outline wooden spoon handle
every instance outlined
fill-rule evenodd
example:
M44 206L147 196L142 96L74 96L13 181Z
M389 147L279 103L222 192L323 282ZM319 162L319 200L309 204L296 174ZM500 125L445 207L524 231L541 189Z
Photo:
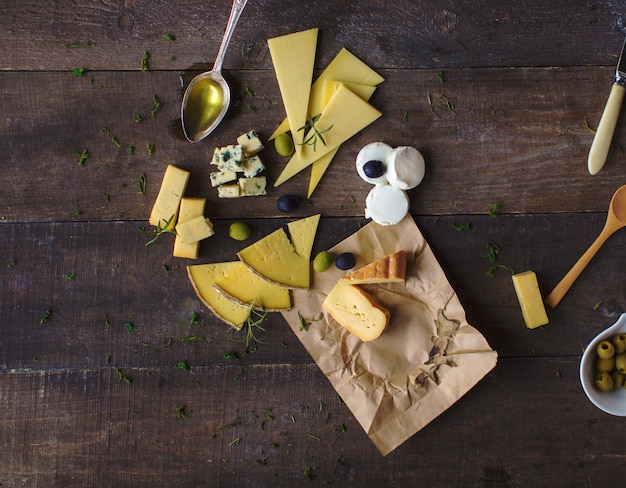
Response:
M590 261L610 235L616 230L614 229L605 227L598 237L570 270L562 279L547 297L544 302L553 309L558 304L568 291L575 281L585 268Z

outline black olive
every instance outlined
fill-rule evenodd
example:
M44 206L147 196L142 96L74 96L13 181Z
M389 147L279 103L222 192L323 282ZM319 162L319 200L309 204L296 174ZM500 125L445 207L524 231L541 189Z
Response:
M290 194L286 194L278 198L277 203L277 207L279 211L286 213L296 211L299 205L300 199L297 195Z
M385 164L379 160L370 160L363 165L363 171L366 176L370 178L377 178L382 176L385 174L386 170Z
M356 265L356 258L351 252L345 252L340 254L336 257L335 262L336 267L342 270L348 270L352 268Z

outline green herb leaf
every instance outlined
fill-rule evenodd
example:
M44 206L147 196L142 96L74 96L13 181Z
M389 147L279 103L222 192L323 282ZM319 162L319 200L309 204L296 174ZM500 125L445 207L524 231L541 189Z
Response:
M166 36L165 37L168 42L172 42L176 40L176 39L175 35L171 34L166 34Z
M498 212L500 208L500 206L497 202L490 207L488 214L489 213L490 218L498 218L499 216Z
M156 114L160 109L162 104L161 103L155 94L153 97L153 107L151 111L151 117L153 117L154 118Z
M147 180L147 178L145 174L141 174L136 183L139 193L143 196L145 196Z
M74 77L82 77L84 73L85 69L86 68L76 68L78 69L74 69L72 73Z
M40 324L44 324L46 322L51 318L52 312L52 311L48 309L45 312L41 318L40 320Z
M75 152L75 154L79 156L78 166L84 166L84 163L89 157L90 156L88 151L86 148L81 151L83 152Z
M149 54L147 51L144 51L142 56L141 63L141 71L144 72L148 70L148 66Z

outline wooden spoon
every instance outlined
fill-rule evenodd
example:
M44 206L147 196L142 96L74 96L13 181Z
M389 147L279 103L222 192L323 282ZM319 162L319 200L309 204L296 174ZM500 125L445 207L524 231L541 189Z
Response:
M590 261L604 243L612 234L626 225L626 184L615 192L611 200L605 225L601 233L589 248L553 290L545 300L546 304L553 308L558 304Z

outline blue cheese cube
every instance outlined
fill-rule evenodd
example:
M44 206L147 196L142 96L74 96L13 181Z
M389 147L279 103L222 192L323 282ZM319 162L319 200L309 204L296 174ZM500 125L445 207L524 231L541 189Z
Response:
M240 191L241 196L251 196L266 195L266 176L257 176L259 177L245 178L240 178L238 182L241 192Z
M221 149L222 148L218 147L216 148L215 148L212 160L211 159L211 164L214 165L218 166L220 162L220 157Z
M237 140L238 144L242 146L245 157L250 157L260 152L264 147L258 136L255 131L250 131L238 137Z
M238 145L231 145L220 148L219 159L217 166L220 170L224 171L243 172L242 164L243 158L243 149L241 145L237 144Z
M237 178L237 174L233 171L224 170L217 172L211 172L210 175L211 187L217 187L221 185L235 181Z
M218 198L238 198L242 196L239 184L235 183L227 184L218 186Z
M257 155L252 157L244 160L243 163L243 173L246 178L251 178L257 176L260 172L264 170L265 168L261 160Z

